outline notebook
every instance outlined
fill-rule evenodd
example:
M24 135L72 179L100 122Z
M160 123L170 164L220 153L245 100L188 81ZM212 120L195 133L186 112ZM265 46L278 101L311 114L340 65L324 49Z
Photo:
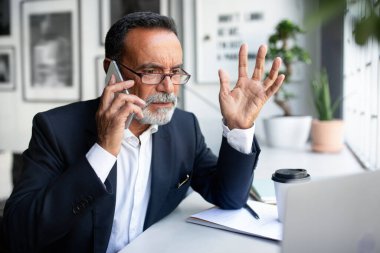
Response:
M365 172L358 174L313 181L307 184L297 185L289 189L287 193L286 211L285 216L283 230L282 253L296 253L301 252L316 253L324 252L345 253L356 252L365 253L380 252L380 171L374 172Z
M244 208L236 210L224 210L217 207L214 207L188 217L186 221L192 223L225 230L238 233L246 234L274 240L281 240L282 236L282 228L281 224L278 220L277 210L276 206L252 200L248 200L247 204L259 215L260 219L256 219Z

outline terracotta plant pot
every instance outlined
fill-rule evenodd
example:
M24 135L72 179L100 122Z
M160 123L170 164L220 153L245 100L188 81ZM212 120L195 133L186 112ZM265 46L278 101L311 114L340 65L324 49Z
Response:
M318 152L339 152L343 149L344 122L341 120L321 121L313 119L312 124L311 136L312 142L312 150Z

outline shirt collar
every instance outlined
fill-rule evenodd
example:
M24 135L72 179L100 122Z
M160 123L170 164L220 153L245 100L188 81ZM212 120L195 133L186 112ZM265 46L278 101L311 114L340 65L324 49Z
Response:
M152 124L148 129L144 131L141 135L152 134L156 133L158 130L158 125L156 124ZM129 129L125 129L124 134L124 138L132 137L136 137Z

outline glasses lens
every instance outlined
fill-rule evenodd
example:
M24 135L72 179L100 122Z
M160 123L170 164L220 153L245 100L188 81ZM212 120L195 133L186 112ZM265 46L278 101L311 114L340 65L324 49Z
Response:
M142 82L148 84L159 84L161 82L162 76L161 74L146 74L142 76Z
M142 77L142 82L146 84L156 85L160 83L161 83L164 78L165 75L159 74L144 74ZM187 83L188 79L189 81L190 76L185 74L176 74L171 77L172 84L181 85Z
M174 84L185 84L187 82L188 78L188 76L187 75L179 74L177 75L173 75L171 79Z

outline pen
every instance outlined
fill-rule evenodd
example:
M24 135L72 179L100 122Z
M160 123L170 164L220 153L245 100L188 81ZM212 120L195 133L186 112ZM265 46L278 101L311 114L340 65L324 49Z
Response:
M245 204L244 208L256 219L260 219L260 218L256 212L247 204Z
M253 199L260 202L264 202L261 197L260 195L253 185L252 185L250 189L249 194Z

